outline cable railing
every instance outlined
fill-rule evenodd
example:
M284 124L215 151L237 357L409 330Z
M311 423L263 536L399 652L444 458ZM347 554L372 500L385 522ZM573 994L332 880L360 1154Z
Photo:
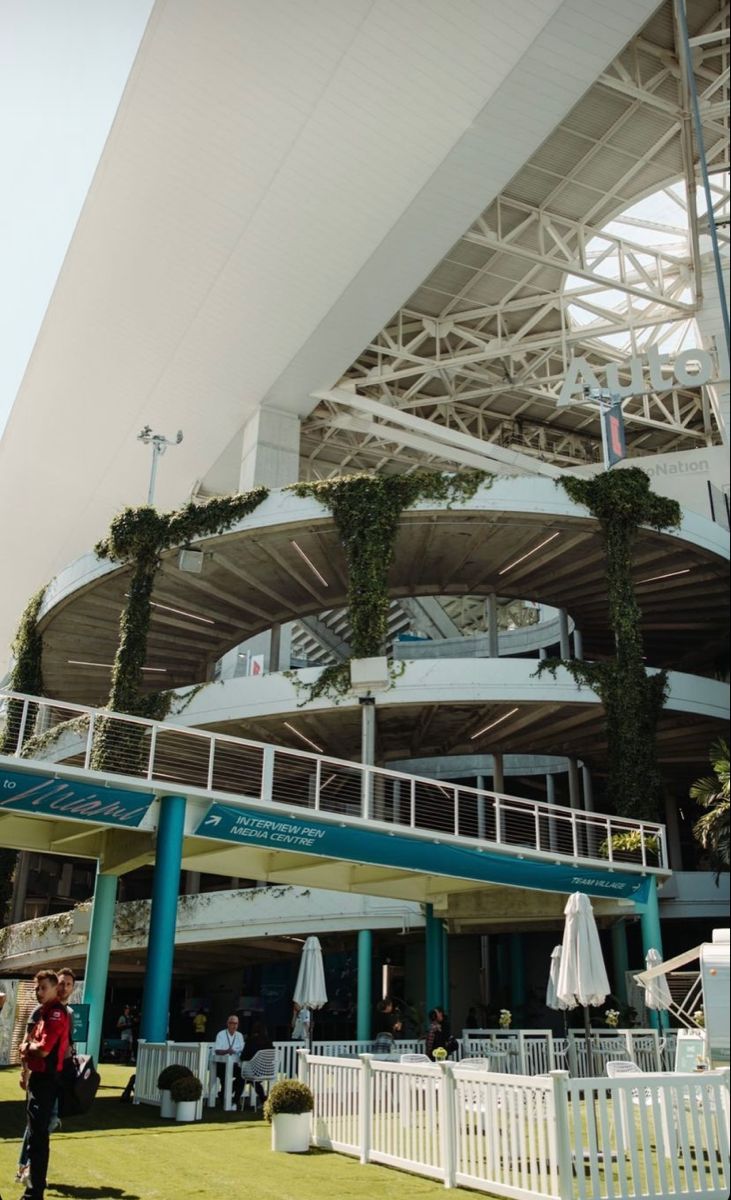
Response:
M220 797L225 803L245 803L367 825L440 838L473 841L499 852L642 871L668 868L664 827L658 823L569 808L506 794L422 777L309 752L5 690L0 690L0 703L5 711L4 752L18 759L57 763L131 780L145 780L157 789L178 790ZM632 850L617 848L616 837L632 833Z

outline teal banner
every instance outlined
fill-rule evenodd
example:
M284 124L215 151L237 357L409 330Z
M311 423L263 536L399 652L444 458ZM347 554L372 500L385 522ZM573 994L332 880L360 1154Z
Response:
M75 1042L86 1042L88 1037L89 1015L90 1004L85 1003L74 1003L71 1009L72 1022L71 1039Z
M645 904L651 879L640 875L538 860L518 859L476 846L460 846L392 833L323 823L308 819L265 813L213 803L195 831L196 836L344 860L531 889L560 893L585 892L590 895L630 899Z
M35 773L15 772L2 768L0 772L0 809L64 817L118 826L134 827L139 825L154 798L154 793L129 791L123 789L56 778Z

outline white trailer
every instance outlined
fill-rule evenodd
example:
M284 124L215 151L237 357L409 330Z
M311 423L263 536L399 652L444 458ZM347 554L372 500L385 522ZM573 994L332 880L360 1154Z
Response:
M730 1023L731 1015L730 992L730 929L715 929L712 935L712 940L636 975L635 979L643 988L653 979L678 971L697 960L699 967L680 1002L673 999L668 1009L684 1028L679 1031L676 1069L689 1069L690 1057L714 1068L728 1067L730 1056Z

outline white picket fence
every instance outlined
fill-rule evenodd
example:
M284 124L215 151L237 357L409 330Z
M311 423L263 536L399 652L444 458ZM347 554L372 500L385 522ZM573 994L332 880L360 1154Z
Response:
M510 1075L529 1076L546 1075L555 1070L567 1070L572 1077L585 1077L590 1074L584 1034L571 1031L568 1038L554 1038L550 1030L486 1030L465 1030L452 1059L468 1061L471 1057L487 1058L492 1071ZM633 1029L606 1036L599 1034L592 1037L593 1071L605 1072L608 1060L630 1059L645 1071L672 1070L674 1065L675 1033L660 1037L656 1030L637 1030ZM156 1081L162 1067L174 1062L184 1063L205 1082L209 1077L209 1059L212 1043L147 1043L141 1040L138 1045L136 1092L139 1103L159 1103ZM375 1040L314 1041L310 1049L311 1055L340 1058L355 1058L364 1054L375 1054L381 1048ZM302 1042L283 1041L274 1043L276 1077L295 1078L298 1070L298 1053L304 1046ZM424 1053L424 1039L398 1039L393 1045L393 1054ZM231 1107L230 1085L225 1089L224 1106Z
M187 1066L204 1084L204 1090L208 1076L208 1068L211 1045L207 1043L176 1043L172 1042L154 1043L139 1039L135 1072L134 1103L160 1104L160 1091L157 1085L157 1080L163 1068L174 1063ZM201 1119L204 1097L197 1102L196 1119Z
M592 1034L591 1043L592 1064L589 1063L584 1031L570 1031L567 1038L555 1038L550 1030L535 1030L469 1029L463 1031L461 1042L461 1057L489 1057L492 1070L525 1075L546 1074L554 1070L567 1070L572 1077L583 1077L605 1072L607 1061L630 1059L645 1071L674 1070L676 1031L661 1033L654 1029L619 1029L611 1033L603 1031Z
M729 1193L729 1071L692 1075L649 1074L630 1078L571 1080L565 1071L546 1076L513 1076L471 1068L468 1060L454 1064L406 1064L376 1061L365 1055L358 1061L302 1053L299 1057L300 1077L312 1087L315 1097L311 1141L318 1146L358 1156L363 1163L376 1162L442 1180L447 1187L459 1185L517 1200L672 1200L688 1196L726 1200Z
M359 1055L377 1053L379 1048L375 1040L365 1040L314 1041L309 1052L314 1055L321 1056L355 1058ZM305 1048L305 1043L288 1041L273 1043L276 1054L275 1062L277 1074L287 1078L297 1077L298 1069L298 1052ZM424 1038L419 1039L400 1039L393 1044L394 1053L424 1053Z

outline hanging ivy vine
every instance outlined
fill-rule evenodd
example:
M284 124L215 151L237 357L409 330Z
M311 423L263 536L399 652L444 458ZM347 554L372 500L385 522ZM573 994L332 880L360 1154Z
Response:
M14 658L14 665L8 681L9 690L34 695L43 695L42 656L42 638L37 626L38 616L46 589L45 585L32 596L23 613L11 647ZM0 739L0 754L13 754L17 747L21 729L23 706L22 701L10 701L7 706L4 730ZM5 908L12 893L12 882L18 856L15 850L0 849L0 922L2 921ZM29 705L22 741L26 742L33 734L36 713L35 706Z
M614 634L615 652L613 659L602 663L549 659L541 663L537 672L565 667L577 681L589 687L599 695L605 711L609 755L607 800L619 814L649 819L657 818L661 796L661 782L656 753L657 724L667 696L667 671L648 674L644 666L640 611L632 581L633 552L638 528L644 525L660 531L679 527L682 510L675 501L652 493L648 476L638 468L627 468L585 479L570 476L558 481L573 501L586 507L600 522L606 554L609 621Z
M172 692L142 693L142 683L151 614L151 596L163 552L174 547L186 546L194 539L221 533L256 509L269 494L268 488L260 487L248 492L228 497L214 498L202 504L189 503L179 510L161 514L151 506L127 508L115 517L106 537L95 546L97 557L119 563L131 564L133 568L127 591L127 602L120 615L120 638L113 665L108 707L115 711L162 721L168 712L174 696ZM134 765L142 734L132 725L122 734L116 722L100 721L95 737L91 764L98 769L128 770Z
M364 658L382 655L385 650L388 628L389 599L387 586L388 574L393 561L395 540L402 511L421 499L450 503L471 498L481 485L490 485L493 477L485 472L471 469L458 475L421 471L406 475L387 476L363 474L291 485L289 489L301 497L314 497L331 512L340 535L348 570L348 604L351 627L351 658ZM326 667L314 683L306 686L307 701L328 694L337 700L350 691L350 663L349 659Z
M14 663L8 682L8 688L13 691L34 695L43 695L42 656L42 637L37 626L38 616L46 589L45 585L32 596L23 613L11 647ZM8 704L5 726L0 744L0 753L11 754L16 751L22 717L23 701L12 701ZM35 711L29 706L23 741L33 735Z

